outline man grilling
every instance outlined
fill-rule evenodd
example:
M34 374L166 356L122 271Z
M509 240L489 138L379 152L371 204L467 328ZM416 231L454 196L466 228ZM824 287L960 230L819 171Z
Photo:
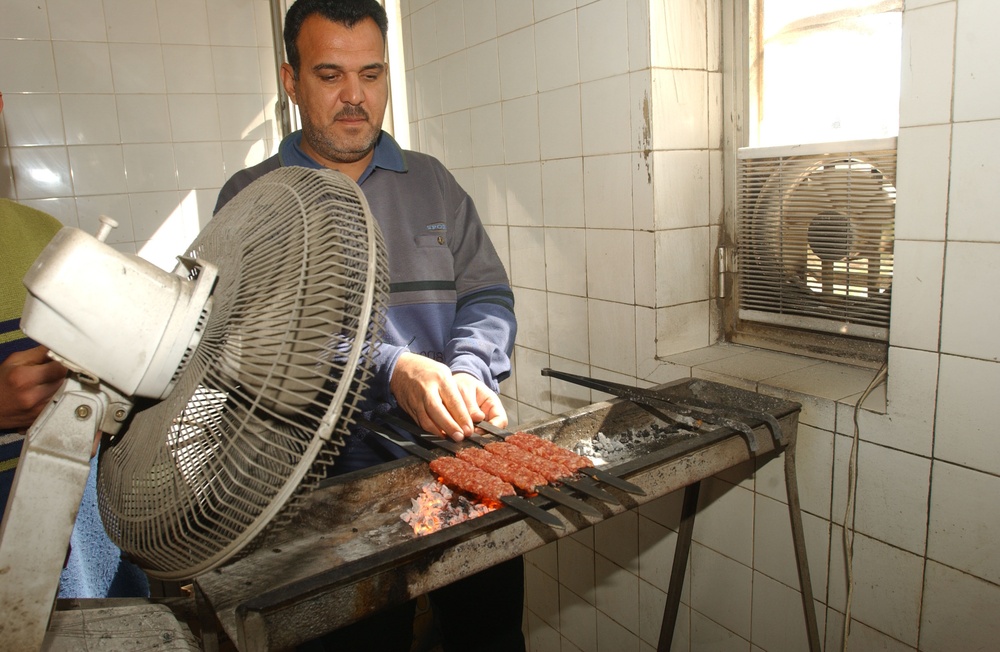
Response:
M381 128L388 97L388 65L385 59L387 16L377 0L297 0L286 13L284 37L288 62L281 66L281 79L288 96L298 106L303 128L283 140L276 155L231 177L220 192L216 212L250 182L281 166L294 165L339 170L358 182L383 233L388 254L390 291L385 338L376 357L371 402L403 408L423 429L459 441L474 431L474 423L485 420L504 428L509 420L498 396L499 382L508 376L516 328L512 294L507 275L470 198L440 162L428 155L404 150ZM523 561L518 558L431 593L433 609L439 621L445 651L525 650L521 626L523 602ZM336 632L301 649L374 650L410 650L414 609L412 602ZM403 452L378 438L353 435L333 468L336 474L363 468L402 456ZM490 604L488 620L472 608Z

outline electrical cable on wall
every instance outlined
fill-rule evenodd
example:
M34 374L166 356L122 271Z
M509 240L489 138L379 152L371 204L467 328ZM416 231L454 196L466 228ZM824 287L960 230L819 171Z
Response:
M884 362L855 405L853 416L853 422L854 426L848 470L848 492L844 518L843 539L845 551L845 567L847 578L847 593L843 634L842 649L846 652L849 639L853 593L853 555L855 504L855 497L857 485L857 455L860 436L859 417L861 407L876 387L885 382L887 375L887 364Z

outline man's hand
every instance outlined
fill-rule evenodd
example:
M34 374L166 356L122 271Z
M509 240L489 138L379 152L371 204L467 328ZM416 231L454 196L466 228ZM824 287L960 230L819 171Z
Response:
M0 366L0 429L25 429L30 426L62 384L67 372L65 366L47 357L48 348L41 346L11 354Z
M458 442L474 431L474 423L486 419L501 427L505 427L508 419L498 396L476 378L464 373L453 374L447 366L420 355L407 352L400 356L390 380L390 388L398 403L424 431L445 435Z
M453 376L464 398L473 422L488 421L497 427L503 429L508 425L508 418L499 396L475 376L460 371Z

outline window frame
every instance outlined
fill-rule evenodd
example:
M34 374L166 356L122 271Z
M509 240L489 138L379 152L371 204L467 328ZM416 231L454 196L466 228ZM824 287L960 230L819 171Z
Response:
M756 114L750 105L750 51L760 34L751 33L753 5L758 7L764 0L738 0L722 4L722 115L731 116L722 126L724 216L716 263L718 267L719 293L720 337L727 342L862 366L876 368L887 360L889 342L855 338L781 325L758 323L739 319L738 313L738 271L736 267L737 229L737 201L738 149L749 145L750 122Z

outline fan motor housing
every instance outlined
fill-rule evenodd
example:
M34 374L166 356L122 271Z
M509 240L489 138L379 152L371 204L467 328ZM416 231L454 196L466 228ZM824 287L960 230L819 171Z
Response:
M206 264L194 280L164 271L140 258L123 254L79 229L66 227L59 231L26 274L24 280L28 293L21 321L22 330L30 337L50 349L55 357L73 371L96 377L126 395L160 399L169 393L177 369L189 349L196 344L199 334L197 326L203 319L215 277L214 268ZM111 349L106 344L110 336L117 344Z

